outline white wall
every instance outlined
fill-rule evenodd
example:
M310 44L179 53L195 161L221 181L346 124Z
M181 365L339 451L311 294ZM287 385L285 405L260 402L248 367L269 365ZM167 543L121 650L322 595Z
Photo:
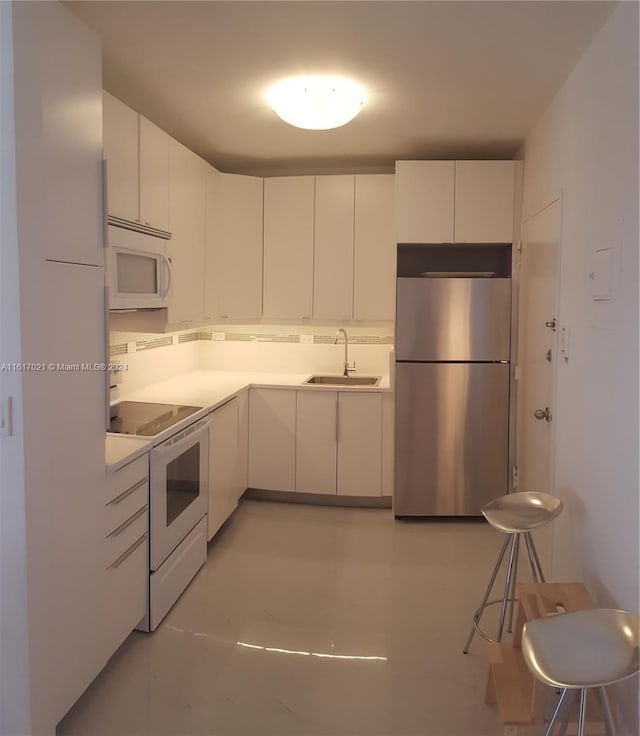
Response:
M563 209L560 286L559 321L571 329L570 360L557 362L556 448L555 475L556 493L565 501L566 510L554 524L553 578L557 580L584 580L600 605L612 605L638 611L639 585L638 363L638 4L622 3L597 35L542 118L528 135L524 148L525 165L523 219L529 218L562 193ZM593 301L589 281L596 249L608 247L615 250L614 291L611 303ZM637 733L637 695L631 685L621 698L628 733Z

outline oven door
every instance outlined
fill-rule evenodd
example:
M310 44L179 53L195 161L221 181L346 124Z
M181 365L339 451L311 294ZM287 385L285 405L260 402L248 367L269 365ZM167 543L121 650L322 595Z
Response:
M209 431L210 419L207 417L193 424L156 447L151 453L150 508L150 565L152 571L157 570L162 563L206 514L208 502L209 451Z

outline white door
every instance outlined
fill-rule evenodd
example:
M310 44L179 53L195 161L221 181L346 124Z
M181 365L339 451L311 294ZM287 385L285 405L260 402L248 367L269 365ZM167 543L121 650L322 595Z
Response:
M519 334L518 349L518 411L516 444L518 472L518 490L534 490L552 492L552 438L553 428L554 362L559 359L557 352L557 330L547 323L557 322L557 299L558 263L561 232L561 204L559 199L522 225L522 253L520 273Z

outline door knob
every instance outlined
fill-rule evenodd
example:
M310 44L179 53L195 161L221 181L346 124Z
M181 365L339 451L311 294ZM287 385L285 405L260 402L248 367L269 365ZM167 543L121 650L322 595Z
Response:
M537 420L544 420L548 422L552 422L552 414L550 408L546 407L545 409L539 409L535 411L534 415Z

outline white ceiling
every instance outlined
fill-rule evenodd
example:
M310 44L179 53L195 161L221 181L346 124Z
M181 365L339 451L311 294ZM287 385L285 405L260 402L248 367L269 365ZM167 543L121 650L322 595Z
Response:
M616 3L572 1L427 2L381 1L229 1L223 2L69 2L65 4L103 37L105 87L221 170L262 175L293 173L390 170L396 158L510 158ZM346 127L330 131L305 131L292 128L276 117L264 100L265 89L280 77L299 73L336 73L354 77L368 88L368 101L359 116Z

